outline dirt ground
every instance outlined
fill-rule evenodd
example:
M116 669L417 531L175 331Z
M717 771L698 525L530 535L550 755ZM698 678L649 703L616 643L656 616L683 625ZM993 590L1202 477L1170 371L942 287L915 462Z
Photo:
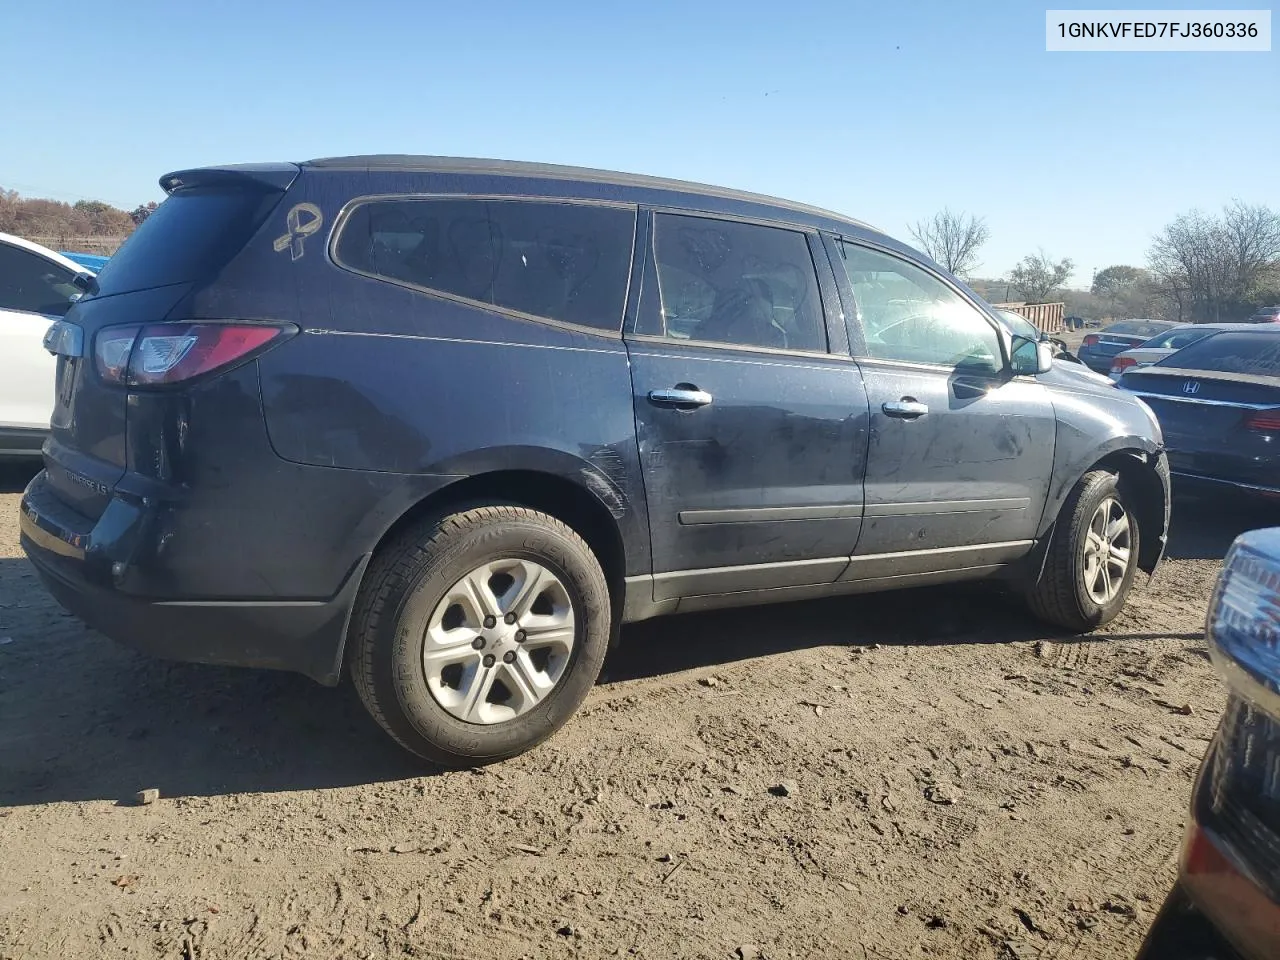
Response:
M0 492L0 957L494 957L1122 958L1132 956L1170 882L1193 777L1224 699L1205 656L1201 633L1205 599L1233 535L1277 518L1189 501L1177 503L1171 559L1105 632L1082 641L1055 636L987 589L939 589L665 619L627 629L604 678L570 726L533 753L482 771L435 774L400 752L364 715L349 688L324 689L301 677L156 662L120 649L59 611L19 552L15 515L24 476L5 473ZM135 806L135 791L158 788L158 802Z

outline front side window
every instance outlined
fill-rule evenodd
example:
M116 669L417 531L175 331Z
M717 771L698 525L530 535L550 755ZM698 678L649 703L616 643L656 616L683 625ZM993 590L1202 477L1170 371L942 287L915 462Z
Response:
M933 275L903 259L840 240L842 260L853 291L868 357L941 365L980 372L995 372L1003 366L999 332L979 311Z
M51 316L64 316L82 292L72 282L73 273L65 268L28 250L7 244L0 244L0 309L35 313Z
M799 231L675 214L657 214L654 221L654 245L665 332L668 338L774 349L826 352L827 348L825 322L814 264L805 235Z
M562 202L513 200L390 199L360 203L345 221L335 246L335 259L341 266L374 276L543 318L599 329L620 330L633 244L635 214L633 209Z

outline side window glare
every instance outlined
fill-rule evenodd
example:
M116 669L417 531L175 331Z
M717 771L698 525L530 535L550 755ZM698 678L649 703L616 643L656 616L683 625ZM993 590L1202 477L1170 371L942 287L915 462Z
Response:
M815 269L806 236L800 231L675 214L656 214L654 221L654 246L665 333L669 338L775 349L826 352L827 346L825 322Z
M936 277L906 260L841 240L842 261L856 300L857 315L866 343L864 354L869 357L940 365L982 373L996 373L1003 365L1000 337L993 325L976 309Z
M620 331L634 235L635 213L631 208L549 201L501 200L391 199L366 202L355 208L344 223L335 248L337 263L359 272L539 317L604 330Z

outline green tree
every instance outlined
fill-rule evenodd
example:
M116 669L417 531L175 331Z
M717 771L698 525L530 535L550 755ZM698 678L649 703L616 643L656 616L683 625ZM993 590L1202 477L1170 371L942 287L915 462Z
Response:
M1055 262L1042 250L1035 254L1024 257L1010 273L1010 281L1023 300L1029 303L1039 303L1050 302L1050 298L1065 282L1070 276L1074 267L1073 261L1068 258Z

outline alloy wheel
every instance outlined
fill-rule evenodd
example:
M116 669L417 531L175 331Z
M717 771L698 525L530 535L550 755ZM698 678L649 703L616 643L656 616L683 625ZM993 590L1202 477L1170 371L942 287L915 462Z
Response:
M432 612L424 638L422 662L428 687L436 702L458 720L478 724L500 723L523 715L544 700L562 678L571 658L575 641L575 614L568 590L555 573L538 563L527 559L506 558L485 563L468 572L448 590Z

